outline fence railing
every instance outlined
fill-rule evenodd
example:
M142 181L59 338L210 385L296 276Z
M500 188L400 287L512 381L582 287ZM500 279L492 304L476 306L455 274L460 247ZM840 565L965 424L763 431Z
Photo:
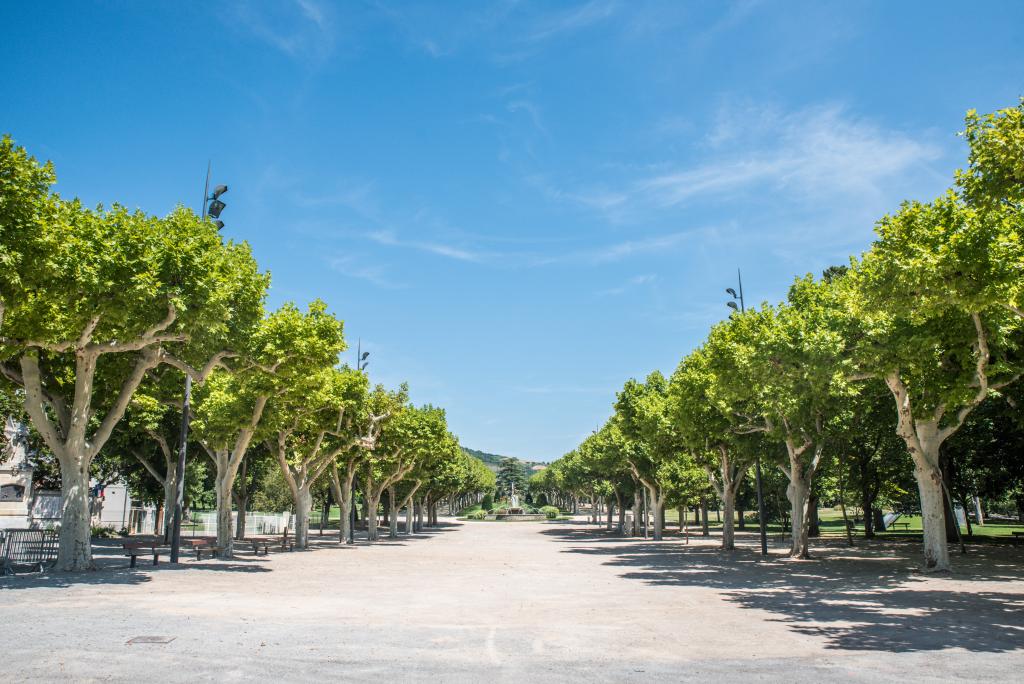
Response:
M274 513L262 512L247 512L245 518L245 536L277 535L283 533L285 528L293 529L291 512ZM210 536L216 534L216 511L192 511L182 526L182 534L186 536ZM231 529L233 533L237 524L237 511L233 511Z

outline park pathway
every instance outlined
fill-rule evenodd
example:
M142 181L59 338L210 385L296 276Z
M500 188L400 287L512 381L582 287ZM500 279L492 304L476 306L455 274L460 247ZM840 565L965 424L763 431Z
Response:
M961 579L922 579L907 573L908 560L886 553L854 561L837 552L811 563L758 563L749 549L726 558L710 542L690 544L614 538L584 523L498 523L449 521L442 529L369 547L341 548L329 543L314 551L151 568L106 570L83 577L17 578L0 582L4 679L193 681L200 679L459 681L597 681L697 679L818 681L842 678L856 681L981 679L1012 681L1024 668L1024 586L1016 566L998 563L999 573L980 569ZM170 644L125 644L133 636L170 636Z

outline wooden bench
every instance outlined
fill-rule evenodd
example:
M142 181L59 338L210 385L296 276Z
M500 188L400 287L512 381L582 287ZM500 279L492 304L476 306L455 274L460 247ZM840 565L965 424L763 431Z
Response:
M275 541L271 538L247 538L238 541L249 544L252 548L254 555L258 556L261 548L263 549L263 555L269 555L269 548Z
M1013 538L1014 546L1018 546L1024 538L1024 531L1012 531L1011 534Z
M905 531L909 531L909 527L910 523L906 522L894 522L889 524L887 529L893 529L891 528L901 527Z
M124 555L130 558L130 567L135 569L138 556L148 555L152 555L154 566L158 565L160 553L158 548L163 543L156 541L146 541L137 540L123 542Z
M188 539L182 539L183 543L189 544L196 553L197 560L201 560L203 551L209 551L212 557L216 557L219 553L223 552L223 547L217 546L214 541L203 538L190 538Z

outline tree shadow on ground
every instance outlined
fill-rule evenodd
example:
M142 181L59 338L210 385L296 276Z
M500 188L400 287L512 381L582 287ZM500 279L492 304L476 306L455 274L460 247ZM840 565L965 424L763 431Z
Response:
M152 581L154 575L159 573L189 571L251 573L272 572L269 568L257 565L231 562L161 564L157 566L148 565L144 567L130 568L124 564L116 565L96 558L97 569L93 571L72 573L52 571L41 573L28 573L0 578L0 593L13 590L40 588L67 588L79 585L140 585Z
M859 651L929 651L957 648L981 652L1001 652L1024 649L1024 569L1020 556L1009 549L975 548L969 556L955 556L953 576L921 576L913 571L921 545L887 541L851 548L840 543L828 543L815 548L816 558L808 561L785 560L778 553L763 562L756 547L727 552L706 543L684 545L676 541L655 542L615 536L608 532L576 529L545 529L544 534L567 545L563 552L603 557L606 565L624 568L623 577L661 586L700 587L719 590L725 600L746 609L765 611L767 620L782 622L795 632L825 639L826 648Z

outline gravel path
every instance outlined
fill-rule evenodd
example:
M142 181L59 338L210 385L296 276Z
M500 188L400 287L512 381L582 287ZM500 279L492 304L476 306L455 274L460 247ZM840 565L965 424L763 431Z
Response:
M836 546L819 549L819 560L757 562L750 536L732 557L718 552L714 540L652 542L617 538L582 523L448 523L440 530L373 546L340 547L326 542L315 551L150 567L109 569L83 576L26 576L0 579L0 666L5 681L76 680L194 681L198 679L359 680L381 677L399 681L598 681L692 679L821 681L956 680L1020 681L1024 660L1024 549L989 549L960 560L954 577L921 577L909 571L917 547L880 544L867 551ZM125 644L134 636L174 636L167 644Z

